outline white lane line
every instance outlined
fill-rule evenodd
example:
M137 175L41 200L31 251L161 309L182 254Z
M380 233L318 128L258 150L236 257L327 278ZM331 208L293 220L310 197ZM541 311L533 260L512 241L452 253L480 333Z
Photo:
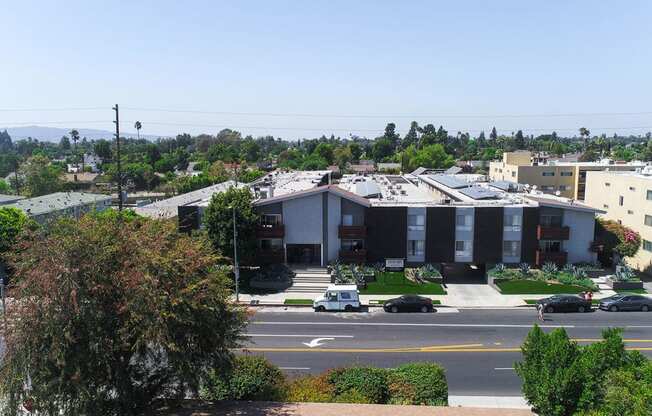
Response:
M279 369L284 370L310 370L310 368L308 367L279 367Z
M494 368L494 370L499 370L497 371L504 370L514 370L514 368L512 367L500 367L498 368Z
M247 337L282 337L305 338L355 338L351 335L312 335L290 334L260 334L254 333L252 334L246 334Z
M468 327L491 328L526 328L531 329L533 324L522 325L518 324L448 324L426 323L381 323L359 322L295 322L257 321L253 321L249 324L262 325L324 325L347 326L402 326L425 327ZM603 326L586 326L564 325L539 325L539 327L546 328L603 328Z

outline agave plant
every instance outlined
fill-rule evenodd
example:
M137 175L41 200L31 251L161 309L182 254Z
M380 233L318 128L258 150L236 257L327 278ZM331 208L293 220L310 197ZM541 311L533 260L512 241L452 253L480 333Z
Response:
M584 268L579 267L575 267L573 273L573 277L578 280L585 279L588 277L587 273Z
M520 273L525 276L529 275L530 273L530 265L527 263L524 262L519 265L519 267Z
M634 272L632 270L626 263L622 263L618 269L615 274L616 280L621 281L625 281L633 279L635 276Z
M562 268L563 272L573 274L575 271L575 266L574 266L571 264L567 264Z
M554 275L558 272L558 268L556 264L552 262L548 262L543 265L541 271L542 269L543 274L547 276L552 276Z

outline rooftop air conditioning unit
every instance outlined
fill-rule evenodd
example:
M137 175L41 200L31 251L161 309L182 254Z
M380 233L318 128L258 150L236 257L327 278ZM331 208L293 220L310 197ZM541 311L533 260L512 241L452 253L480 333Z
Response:
M407 195L407 191L406 190L402 190L400 191L401 195Z

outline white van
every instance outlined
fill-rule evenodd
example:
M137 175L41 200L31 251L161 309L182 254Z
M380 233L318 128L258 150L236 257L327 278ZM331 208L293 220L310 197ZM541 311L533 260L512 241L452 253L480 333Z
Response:
M360 304L358 291L356 285L329 285L326 291L322 297L317 299L313 303L313 309L318 312L325 311L345 311L350 312L360 310Z

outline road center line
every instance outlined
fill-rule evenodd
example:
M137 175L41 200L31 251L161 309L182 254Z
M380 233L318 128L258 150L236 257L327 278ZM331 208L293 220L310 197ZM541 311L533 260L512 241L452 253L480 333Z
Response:
M286 321L282 322L272 321L251 321L249 325L325 325L348 326L394 326L399 327L403 326L424 327L467 327L490 328L526 328L531 329L534 324L463 324L453 323L449 324L439 323L393 323L355 322L322 322ZM538 325L542 328L603 328L603 326L587 326L565 325Z
M284 337L305 338L354 338L354 335L317 335L287 334L264 334L253 333L245 335L248 337Z

